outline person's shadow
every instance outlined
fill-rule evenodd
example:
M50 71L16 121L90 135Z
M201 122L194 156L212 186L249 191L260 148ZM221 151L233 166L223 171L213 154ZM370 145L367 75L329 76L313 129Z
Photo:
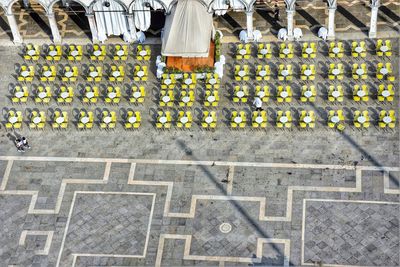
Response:
M16 144L16 140L19 139L23 138L22 137L21 135L16 132L12 133L7 133L7 135L6 135L9 139L14 145Z

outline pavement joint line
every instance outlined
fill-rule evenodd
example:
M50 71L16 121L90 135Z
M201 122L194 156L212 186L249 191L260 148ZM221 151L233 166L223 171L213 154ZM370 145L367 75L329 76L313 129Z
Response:
M20 237L19 242L18 241L19 246L25 246L26 238L28 235L35 236L43 235L46 236L46 240L43 249L36 250L34 251L35 255L48 255L52 241L54 233L54 231L49 231L29 230L23 230Z
M384 193L387 194L400 194L400 189L394 189L390 188L390 182L389 171L385 171L383 172L384 188Z
M72 254L74 258L72 267L74 266L78 257L106 257L129 258L145 258L146 256L150 234L151 225L153 216L156 196L156 193L134 192L124 192L102 191L74 191L74 193L65 228L63 238L61 244L60 249L57 260L56 267L60 266L60 262L65 243L68 232L68 230L72 215L76 199L77 194L98 194L121 195L140 195L153 196L151 209L150 211L148 224L147 228L146 239L142 255L131 255L109 254L82 253L74 253Z
M234 172L234 166L232 165L230 166L229 167L229 168L227 180L228 180L227 183L227 187L226 191L227 195L232 195L233 186Z
M306 207L306 205L307 201L322 202L335 202L362 203L372 204L393 205L400 205L400 202L377 201L361 200L356 200L334 199L303 199L303 211L302 218L301 249L301 265L313 266L317 266L313 263L308 263L304 262L304 253L305 229ZM355 266L353 265L328 264L324 263L323 266L332 267L344 267ZM357 265L357 267L369 267L367 266L361 266Z

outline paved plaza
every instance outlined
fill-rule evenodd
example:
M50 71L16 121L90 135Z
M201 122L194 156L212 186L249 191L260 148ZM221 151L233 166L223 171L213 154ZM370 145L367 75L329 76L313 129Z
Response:
M220 94L221 100L216 110L219 121L215 131L204 131L198 123L205 108L202 102L203 82L195 88L196 100L192 110L195 124L189 130L173 129L161 131L154 127L154 114L160 109L158 97L161 83L155 77L155 57L160 54L160 46L152 43L152 59L145 63L129 58L127 64L145 64L150 68L149 80L144 85L147 93L144 104L135 106L124 99L116 106L101 101L93 105L84 104L76 97L71 105L58 105L54 99L48 104L35 104L31 98L26 104L13 104L10 99L9 84L16 84L16 68L24 62L20 47L0 46L0 105L2 109L0 139L0 266L194 266L400 266L400 162L399 109L399 39L392 38L393 56L384 58L377 57L374 50L376 40L366 39L368 57L354 60L349 51L352 39L343 40L347 51L343 59L330 59L327 55L327 43L317 40L318 50L316 59L302 59L298 52L293 59L281 59L277 56L279 43L273 42L274 54L268 62L273 73L268 85L275 90L279 82L276 75L279 64L293 64L295 76L290 83L295 94L292 103L278 103L273 96L264 106L268 114L268 127L264 130L253 130L249 124L245 129L231 130L229 123L231 109L252 112L251 102L244 104L232 103L235 64L250 64L253 77L256 64L264 64L255 54L256 44L251 59L242 61L234 58L237 43L224 43L222 49L226 63ZM33 107L48 112L58 108L69 112L72 121L74 111L83 108L94 111L106 108L117 112L119 122L115 130L102 130L96 126L92 130L80 131L71 123L65 131L52 130L49 123L43 131L30 130L25 121L21 130L7 131L3 125L5 113L11 108L23 111L25 117ZM375 78L375 66L381 61L393 63L395 95L393 102L377 102L377 84L384 83ZM304 103L299 100L301 85L311 83L301 81L298 74L302 63L315 64L318 71L314 83L319 91L314 103ZM142 125L135 131L124 130L119 115L130 107L142 113ZM346 117L345 128L342 132L327 127L327 116L330 109L344 109ZM396 110L397 120L395 129L380 129L376 123L381 109ZM371 127L361 130L353 127L352 114L355 109L370 111ZM295 122L291 129L278 129L274 122L278 110L292 110ZM315 110L317 119L315 129L299 129L299 110ZM333 104L327 101L327 91L330 84L341 84L345 89L345 101ZM369 85L371 99L367 102L352 101L352 86L357 83ZM331 62L345 64L344 81L331 81L325 76ZM368 64L368 80L356 82L351 77L351 67L354 62ZM23 154L17 153L13 140L21 135L28 137L32 149ZM80 68L91 62L85 57L81 63L72 63ZM254 79L246 83L252 90L259 82ZM135 83L127 76L121 87ZM71 86L86 84L83 76ZM296 51L300 51L301 43L294 41ZM175 113L179 107L167 108ZM62 82L58 81L50 86L56 87ZM112 63L109 57L104 64ZM41 83L36 79L33 84Z

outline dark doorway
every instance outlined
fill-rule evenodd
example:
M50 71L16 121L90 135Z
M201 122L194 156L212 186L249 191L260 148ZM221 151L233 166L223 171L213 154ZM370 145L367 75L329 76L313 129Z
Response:
M166 17L164 13L164 10L153 10L151 7L151 23L150 28L146 31L146 35L149 37L161 37L161 32L164 27Z

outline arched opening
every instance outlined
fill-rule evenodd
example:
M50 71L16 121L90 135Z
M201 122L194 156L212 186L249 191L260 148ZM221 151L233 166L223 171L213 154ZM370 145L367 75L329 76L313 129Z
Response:
M154 10L151 6L150 10L151 14L151 20L150 27L147 31L146 33L148 37L161 37L161 32L165 25L165 20L166 18L165 11L160 9Z

